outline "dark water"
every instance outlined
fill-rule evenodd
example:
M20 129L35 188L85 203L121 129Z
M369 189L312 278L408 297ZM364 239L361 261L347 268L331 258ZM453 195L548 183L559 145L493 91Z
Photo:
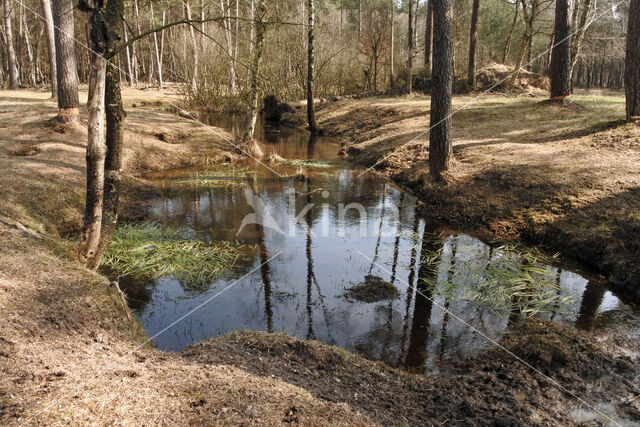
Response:
M195 286L166 277L159 280L124 278L120 281L130 297L130 304L151 337L196 307L203 306L152 340L159 349L178 351L192 343L240 329L282 332L301 338L311 338L352 350L366 357L416 371L438 371L440 362L473 355L492 346L479 332L497 340L509 329L512 319L489 308L457 297L477 285L477 268L512 256L507 250L491 246L468 235L443 230L442 239L432 239L435 228L417 213L415 197L370 174L362 174L337 158L338 145L329 138L310 140L305 133L260 128L260 137L265 143L265 150L289 158L325 159L332 167L312 170L304 177L281 178L258 164L259 179L218 185L177 185L177 178L192 177L203 173L182 171L154 179L167 195L150 209L152 218L166 225L185 227L190 234L206 241L225 240L241 243L243 255L230 275L205 286ZM544 265L551 279L560 285L560 295L574 298L560 310L540 316L587 330L597 328L608 313L630 309L598 279L568 269ZM393 284L400 291L397 299L370 303L358 302L344 296L349 287L363 283L367 275L375 275ZM457 289L445 296L434 296L420 277L455 283ZM261 226L242 220L256 208L272 219ZM271 166L280 174L292 173L297 167ZM428 263L419 261L426 253L442 254ZM350 203L359 203L361 210L345 208ZM233 130L233 121L220 123Z

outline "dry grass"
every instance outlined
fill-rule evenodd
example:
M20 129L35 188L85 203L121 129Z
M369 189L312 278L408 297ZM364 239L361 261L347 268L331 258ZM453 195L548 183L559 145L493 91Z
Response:
M252 374L242 369L221 365L205 365L184 359L180 354L162 353L142 344L147 339L140 325L126 320L118 299L104 278L65 258L65 249L71 244L59 238L60 233L74 235L80 222L83 200L85 127L80 125L62 134L55 132L51 121L56 110L47 93L22 90L0 92L0 312L0 424L66 425L213 424L279 424L295 406L298 420L304 424L362 424L367 420L342 404L329 403L312 396L308 391L276 379ZM203 163L206 157L215 158L222 144L211 131L159 109L146 107L129 109L126 128L125 172L137 175L149 170ZM154 106L153 92L126 89L125 105L143 100ZM166 135L174 135L173 143L164 142L153 134L159 130ZM40 148L34 155L16 155L15 150L29 154L33 146Z
M477 99L467 96L454 98L453 110L468 106L453 115L453 146L455 161L446 186L434 185L428 176L428 121L429 97L391 98L348 100L322 106L317 113L323 125L345 139L352 159L363 165L376 165L377 170L419 193L426 206L427 213L460 227L484 230L504 238L525 238L597 267L615 280L632 286L640 281L640 127L624 123L624 98L575 96L576 104L566 108L542 103L542 98L487 96Z

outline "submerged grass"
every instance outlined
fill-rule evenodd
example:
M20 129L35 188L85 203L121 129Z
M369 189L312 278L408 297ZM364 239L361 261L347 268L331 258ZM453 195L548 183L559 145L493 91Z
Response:
M493 256L485 260L477 259L465 260L457 259L449 264L445 272L439 271L441 251L429 251L421 256L423 265L431 265L430 274L420 279L429 286L433 296L446 298L450 300L471 302L500 315L518 314L531 315L548 312L569 314L575 296L562 296L556 272L549 270L544 263L549 257L534 249L523 249L513 245L504 245L493 249ZM447 280L438 280L444 276Z
M335 164L330 163L332 162L317 160L293 159L286 159L281 162L281 164L288 166L304 168L315 169L330 169L335 167Z
M183 283L192 284L205 284L219 277L231 268L239 255L239 250L225 242L218 242L211 244L198 240L186 238L182 230L171 228L165 228L156 223L140 223L124 224L118 227L114 235L108 250L103 259L102 264L120 276L131 275L144 276L155 279L166 276L171 276Z
M255 172L250 169L243 167L224 165L224 166L214 170L194 173L188 176L172 180L172 185L183 186L200 185L204 186L223 185L243 185L249 180L255 179Z

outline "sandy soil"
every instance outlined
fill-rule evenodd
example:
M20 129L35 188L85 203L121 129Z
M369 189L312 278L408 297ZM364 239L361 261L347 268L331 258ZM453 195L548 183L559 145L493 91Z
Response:
M485 231L488 236L506 239L525 239L572 259L591 265L614 281L640 294L640 127L624 123L624 98L575 96L576 104L567 108L545 104L543 98L487 96L478 99L468 96L454 97L453 134L454 165L447 177L448 185L434 185L428 174L428 137L429 97L347 100L322 105L318 109L318 118L326 130L342 138L349 158L365 167L374 166L373 172L384 174L419 195L428 214L458 228Z
M56 108L44 92L4 91L0 93L0 315L0 424L173 424L267 424L294 423L308 425L416 424L574 424L572 413L582 405L572 397L499 350L452 367L452 377L428 377L406 374L321 343L293 339L282 335L243 332L212 340L178 353L162 353L145 344L147 338L138 323L127 321L119 299L105 278L80 266L66 255L76 235L83 205L85 127L79 126L60 135L51 123ZM617 419L637 419L640 415L637 354L638 324L630 329L629 321L620 321L623 329L595 338L540 322L528 322L505 337L502 344L591 404L606 403L606 412ZM207 130L167 112L150 100L154 94L127 90L128 117L125 137L127 144L125 171L129 174L125 192L138 191L144 183L135 177L146 171L216 160L225 147L217 136L219 130ZM604 420L583 406L583 419L595 425Z

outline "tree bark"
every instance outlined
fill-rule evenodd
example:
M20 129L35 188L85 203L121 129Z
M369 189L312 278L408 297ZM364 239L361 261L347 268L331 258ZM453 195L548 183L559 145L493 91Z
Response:
M29 81L31 85L35 87L37 83L36 80L36 66L34 58L34 53L31 41L29 30L26 19L26 14L21 13L23 36L26 47L29 64Z
M574 33L572 37L571 50L571 74L573 75L574 68L580 53L581 47L585 32L588 26L587 24L587 20L592 8L592 0L583 0L584 2L582 11L579 22L577 18L578 9L576 7L574 21L576 24L573 30Z
M432 177L437 181L442 180L442 173L449 168L452 156L452 143L450 118L453 74L452 75L453 61L453 44L451 0L435 1L433 7L434 29L433 52L433 69L430 120L429 166Z
M307 114L309 129L312 134L317 134L319 130L315 116L313 87L314 79L314 32L315 10L314 0L308 0L308 49L307 84L306 92L307 98Z
M262 150L253 140L258 113L259 79L261 62L266 28L266 24L263 19L266 13L266 9L264 5L264 0L258 0L256 7L256 18L252 24L255 26L255 40L253 40L254 46L253 50L254 54L252 58L250 74L251 74L250 116L250 118L245 133L243 137L243 141L247 147L246 153L258 158L263 155Z
M426 17L425 36L425 46L424 59L425 67L430 74L431 71L431 60L433 29L432 31L433 17L433 11L432 2L435 0L428 0Z
M521 3L517 0L515 2L515 9L514 18L510 27L509 32L506 39L503 51L502 60L502 64L505 64L507 56L510 50L512 38L517 22L519 11L519 4Z
M640 0L631 0L629 12L628 27L626 42L625 71L625 81L626 107L626 115L628 120L636 120L640 115L640 49L637 47L640 46Z
M106 61L103 56L104 52L104 46L94 40L103 40L102 28L98 27L100 21L96 18L97 12L93 11L91 20L91 46L93 51L90 55L89 93L87 106L88 110L88 130L86 154L86 194L84 216L81 238L81 254L88 266L94 266L99 247L102 227L102 215L104 195L104 170L106 149L105 140L105 87Z
M556 102L566 103L570 102L571 88L571 37L569 21L568 4L568 0L556 0L554 42L551 61L550 72L551 87L550 94L550 100Z
M163 88L162 61L162 49L158 41L157 32L154 32L153 35L155 55L156 57L156 65L158 76L158 87L161 91ZM155 19L153 7L153 2L150 2L150 10L151 16L152 28L155 27ZM162 23L163 27L165 23L165 15L163 11ZM161 39L164 35L164 31L161 31Z
M19 82L17 60L13 39L11 17L12 7L10 4L10 0L3 0L4 12L5 36L7 54L9 73L9 89L17 89L19 86Z
M476 87L475 71L476 67L476 53L477 35L477 31L479 8L479 0L474 0L472 7L471 25L470 32L469 57L468 64L468 73L467 82L469 86L474 91Z
M79 121L79 114L78 107L79 103L78 88L78 79L75 49L73 12L74 8L72 0L53 0L53 14L55 29L55 48L57 68L58 106L58 121L67 123Z
M413 46L414 42L413 35L413 4L412 0L408 0L408 49L407 70L407 74L406 89L407 93L412 94L412 74L413 52Z
M394 58L395 28L395 0L391 0L390 5L391 3L391 17L390 40L390 57L389 61L390 66L389 71L390 72L389 77L389 84L391 89L393 89L395 76L394 69Z
M41 0L41 4L46 32L46 38L49 60L50 80L52 97L57 98L57 74L55 46L55 33L52 12L50 0Z
M123 132L125 113L122 104L121 89L118 69L113 66L109 66L106 71L105 82L105 112L106 124L105 141L106 149L104 165L104 186L100 243L91 263L90 267L97 268L104 253L110 243L117 225L118 217L119 198L121 185L122 163ZM108 0L105 12L107 25L112 33L121 36L125 30L122 19L124 12L124 0ZM115 47L117 40L109 40L107 52L111 53Z
M193 67L192 86L194 90L197 88L198 70L198 47L196 41L195 32L193 26L193 24L189 24L189 30L193 51ZM185 18L191 21L191 12L189 0L183 1Z

